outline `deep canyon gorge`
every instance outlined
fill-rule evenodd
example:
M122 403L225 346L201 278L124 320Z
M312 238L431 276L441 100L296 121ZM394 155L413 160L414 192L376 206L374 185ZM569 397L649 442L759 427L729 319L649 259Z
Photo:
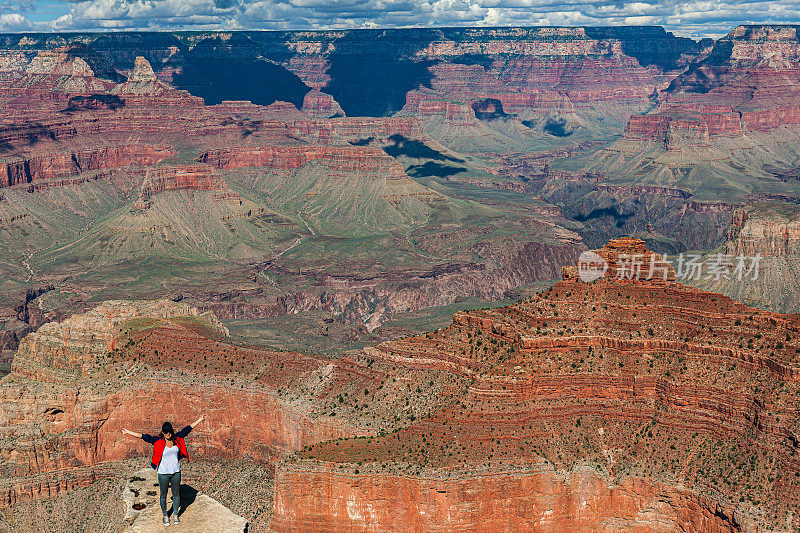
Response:
M188 422L204 412L206 421L191 433L184 482L200 491L196 506L250 531L798 531L800 527L800 269L800 38L794 25L738 26L719 39L689 40L656 27L526 27L296 31L120 32L0 34L0 390L0 531L141 531L156 502L141 489L150 447L120 430L153 431L165 419ZM760 257L758 279L705 276L619 279L626 256L663 261L687 254ZM589 249L609 267L597 280L582 281L578 263Z

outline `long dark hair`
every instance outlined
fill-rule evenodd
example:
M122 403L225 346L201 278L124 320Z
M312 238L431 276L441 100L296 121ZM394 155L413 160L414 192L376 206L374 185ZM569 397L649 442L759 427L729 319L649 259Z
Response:
M162 425L161 434L162 432L162 437L166 438L167 434L171 435L170 440L174 439L174 431L173 427L171 423L167 421L165 421Z

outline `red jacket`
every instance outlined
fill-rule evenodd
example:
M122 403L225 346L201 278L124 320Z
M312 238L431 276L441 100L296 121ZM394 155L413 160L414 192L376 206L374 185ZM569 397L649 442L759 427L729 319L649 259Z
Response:
M152 468L156 470L160 463L163 453L166 446L166 442L163 436L155 436L147 434L143 434L141 438L147 442L154 445L154 448L151 463ZM174 435L174 442L178 447L179 452L178 457L179 461L184 458L188 459L188 453L185 444L184 438L191 431L192 427L191 426L187 426Z

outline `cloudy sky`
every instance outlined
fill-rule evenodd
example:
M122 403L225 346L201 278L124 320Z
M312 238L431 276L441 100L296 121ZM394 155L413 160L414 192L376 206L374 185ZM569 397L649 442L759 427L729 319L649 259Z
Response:
M800 24L800 0L746 1L610 0L256 0L0 0L0 32L39 31L198 29L283 29L484 25L661 25L677 34L691 37L720 36L739 24L754 23Z

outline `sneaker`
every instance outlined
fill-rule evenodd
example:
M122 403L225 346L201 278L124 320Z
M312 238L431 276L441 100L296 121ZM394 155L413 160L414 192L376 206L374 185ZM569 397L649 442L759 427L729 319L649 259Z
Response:
M176 513L173 517L173 521L174 525L178 525L180 524L180 520L177 514Z
M163 518L163 522L162 520L163 525L168 526L170 525L170 522L168 516L164 515Z

